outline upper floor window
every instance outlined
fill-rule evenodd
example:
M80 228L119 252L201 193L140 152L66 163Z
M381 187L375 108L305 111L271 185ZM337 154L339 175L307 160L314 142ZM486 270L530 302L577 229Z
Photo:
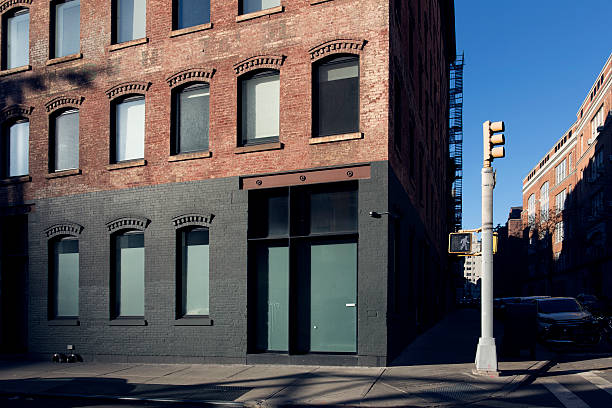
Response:
M280 96L280 76L278 71L272 70L266 70L242 78L239 83L239 94L241 98L239 105L240 112L239 115L241 123L241 135L240 140L242 145L257 144L278 141L280 132L279 128Z
M174 14L173 29L181 29L206 24L210 22L210 0L174 0Z
M326 136L340 134L355 133L359 131L359 59L355 56L340 56L324 62L316 66L313 91L314 112L313 129L313 136Z
M51 162L50 171L59 171L71 169L77 169L79 166L79 111L75 109L62 112L51 119L52 135L51 143L52 149L50 153Z
M172 153L177 154L198 151L205 151L209 149L209 85L205 84L196 84L182 88L174 94L174 124Z
M7 13L3 21L4 29L4 39L3 50L4 57L3 69L11 69L28 65L29 63L29 24L30 18L29 9L19 9L13 12Z
M604 108L605 107L601 106L591 121L591 123L592 139L593 139L597 137L599 133L597 130L598 127L603 126L605 120L604 115Z
M114 112L113 117L115 122L112 152L111 162L118 162L144 158L145 117L145 100L144 96L133 96L121 100L114 104Z
M546 182L541 186L540 193L540 205L541 221L543 222L548 219L549 205L549 184L550 183Z
M50 253L51 259L49 284L50 304L50 310L49 317L52 319L58 318L79 317L79 241L75 238L64 238L62 239L54 240L50 242Z
M535 194L531 194L528 199L528 223L532 225L535 221L536 211L536 205Z
M144 38L146 34L146 0L116 0L114 38L114 43L120 43L142 38Z
M112 318L123 317L144 317L144 296L145 262L144 233L139 231L128 231L113 236L113 254L114 258L113 273L111 276Z
M563 180L565 179L567 173L566 164L566 160L564 159L556 168L556 184L558 184Z
M556 204L555 202L556 207L556 211L557 213L561 213L565 208L565 204L567 196L567 190L564 189L563 191L556 195Z
M240 0L240 14L246 14L276 7L280 6L282 0Z
M3 158L4 166L2 174L6 177L14 177L23 176L29 174L29 122L25 119L20 119L7 125L3 129Z
M555 243L559 243L563 241L564 237L564 228L564 223L565 222L561 221L555 224Z
M193 228L179 231L180 248L181 252L178 257L177 284L179 308L177 317L202 316L209 316L209 230L206 228Z
M52 20L54 23L53 34L54 32L54 39L52 46L51 58L56 58L79 53L80 49L80 0L60 0L54 2L52 8Z

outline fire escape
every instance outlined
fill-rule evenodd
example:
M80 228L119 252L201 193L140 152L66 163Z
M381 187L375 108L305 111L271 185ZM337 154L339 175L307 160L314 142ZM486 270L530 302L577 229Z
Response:
M450 65L449 109L449 152L451 161L454 168L454 174L451 173L452 180L452 210L453 208L452 220L453 230L456 231L460 230L462 226L462 200L463 156L462 152L463 148L463 126L462 122L463 94L463 77L464 53L457 55L455 62Z

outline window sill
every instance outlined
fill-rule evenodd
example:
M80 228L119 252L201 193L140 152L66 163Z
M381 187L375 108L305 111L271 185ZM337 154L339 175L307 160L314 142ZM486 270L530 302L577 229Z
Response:
M16 184L20 183L31 182L31 176L27 175L23 175L25 176L19 176L11 177L3 179L0 180L0 185L5 185Z
M212 152L207 150L208 151L203 151L184 153L173 155L168 158L168 162L174 162L190 160L206 158L210 158L212 156Z
M207 23L199 25L185 28L182 29L172 30L169 36L170 37L176 37L196 32L207 30L212 28L213 27L212 23Z
M271 143L267 143L256 145L252 145L246 146L236 147L234 151L235 154L242 154L247 153L264 151L273 150L278 150L283 149L284 145L280 142L275 142Z
M56 319L50 320L48 322L48 326L80 326L80 322L79 319L71 319L69 318L65 319L60 318Z
M271 8L262 10L255 12L240 15L236 17L236 22L240 22L249 20L264 16L283 12L285 8L281 5L282 6L278 6Z
M78 53L76 54L66 55L66 56L50 59L46 62L46 65L49 66L66 62L80 59L83 57L82 53Z
M10 69L8 69L0 71L0 77L6 76L22 72L28 71L32 69L31 65L26 65L24 66L18 67Z
M213 320L208 317L183 317L175 321L174 326L213 326Z
M149 40L146 36L145 38L137 39L115 44L110 45L108 49L111 52L122 49L147 43L148 43Z
M363 139L364 134L360 132L352 133L335 135L319 137L314 137L309 140L309 144L316 144L342 141L351 140Z
M134 160L124 161L112 164L107 165L106 168L109 171L128 168L146 166L147 163L145 159L138 159Z
M45 175L46 180L47 179L51 179L65 177L82 174L81 173L81 169L71 169L67 170L64 170L58 171Z
M127 317L125 318L117 318L109 321L109 326L147 326L148 322L144 319L140 318L131 318Z
M332 0L310 0L310 4L313 5L314 5L330 1Z

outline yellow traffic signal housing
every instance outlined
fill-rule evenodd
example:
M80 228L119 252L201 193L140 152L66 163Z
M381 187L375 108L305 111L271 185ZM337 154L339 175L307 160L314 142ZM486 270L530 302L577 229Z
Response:
M497 253L498 249L498 241L499 239L498 234L497 232L493 232L493 252L494 254Z
M459 232L457 233L449 233L449 247L448 252L451 254L472 254L472 232Z
M486 121L483 124L483 137L484 159L484 167L490 167L494 158L501 158L505 157L505 150L502 145L506 142L503 134L497 132L503 132L505 129L505 125L503 121L494 122Z

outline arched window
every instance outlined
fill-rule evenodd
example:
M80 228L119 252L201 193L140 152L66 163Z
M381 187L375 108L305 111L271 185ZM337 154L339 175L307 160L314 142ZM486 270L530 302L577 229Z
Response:
M239 141L241 145L252 145L279 141L280 128L279 124L280 110L280 75L278 70L261 70L242 76L239 80L239 104L240 134Z
M79 314L79 242L76 237L66 236L61 236L49 241L49 254L50 258L49 271L49 319L57 319L78 318Z
M145 262L144 231L123 230L111 235L112 266L111 281L111 318L144 318L144 298Z
M54 172L79 168L79 109L67 109L59 112L50 117L50 159L49 168L50 172Z
M314 67L313 90L313 136L316 137L355 133L359 132L359 57L354 55L342 55L323 60Z
M29 121L24 118L18 118L5 123L2 129L3 136L2 147L3 152L2 157L3 164L2 173L2 177L15 177L29 175Z
M177 318L202 317L210 315L209 302L210 295L209 280L209 229L204 227L191 227L177 230L177 247L180 251L177 255Z
M146 0L114 0L113 37L113 44L117 44L146 37Z
M50 50L50 58L58 58L79 53L80 51L80 0L56 0L52 5L51 12L53 17L51 17L53 26L52 33L53 35Z
M2 20L3 26L3 57L2 69L12 69L29 65L29 31L30 13L28 8L19 8L6 13Z
M145 122L145 97L142 95L132 95L117 100L113 102L111 117L113 124L112 129L113 133L111 151L111 162L114 163L144 158Z
M173 117L172 143L171 150L172 154L177 154L200 151L205 151L209 149L209 100L210 96L209 85L205 83L193 83L178 89L173 93Z

